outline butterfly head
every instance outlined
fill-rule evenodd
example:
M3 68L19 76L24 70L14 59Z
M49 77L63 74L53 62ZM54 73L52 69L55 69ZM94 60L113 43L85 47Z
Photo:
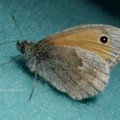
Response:
M25 54L31 51L32 49L32 43L26 41L22 41L22 42L17 41L16 45L18 50L19 50L21 54Z

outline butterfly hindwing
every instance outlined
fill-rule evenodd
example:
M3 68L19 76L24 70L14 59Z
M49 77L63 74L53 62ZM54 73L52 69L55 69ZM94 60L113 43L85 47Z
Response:
M92 52L87 51L83 49L71 47L69 47L47 46L43 48L41 52L39 52L39 60L40 62L38 66L37 65L38 70L38 74L51 84L53 86L60 91L67 93L68 95L74 99L80 100L94 96L99 92L103 90L106 85L108 81L108 76L109 72L108 67L105 61L100 57L94 53Z

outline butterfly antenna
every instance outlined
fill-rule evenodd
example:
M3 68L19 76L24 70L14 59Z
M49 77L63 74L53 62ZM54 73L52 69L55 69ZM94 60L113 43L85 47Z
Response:
M0 46L3 45L11 43L16 43L18 41L14 40L12 41L8 41L0 43Z
M0 65L1 68L3 66L10 63L14 63L14 62L19 60L27 54L23 54L25 55L20 55L13 60L13 59L8 61L1 64Z
M12 17L12 18L19 32L22 37L23 37L23 35L19 28L19 27L13 14Z
M19 26L18 26L15 18L13 14L12 16L12 20L13 18L14 23L16 26L21 36L23 37L23 35L19 28ZM8 41L0 43L0 46L3 45L11 43L16 43L17 41L18 40L14 40L12 41Z
M33 83L32 90L30 95L29 100L30 101L32 97L35 90L35 88L37 80L37 69L36 71Z

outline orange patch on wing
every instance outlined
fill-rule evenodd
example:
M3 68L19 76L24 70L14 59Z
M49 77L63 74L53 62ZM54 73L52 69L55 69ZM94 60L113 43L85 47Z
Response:
M82 48L87 50L92 51L103 57L106 60L108 60L110 56L111 52L110 41L108 44L104 44L100 43L100 41L99 40L101 35L105 34L107 34L102 32L103 30L95 28L96 29L91 28L93 29L88 28L90 29L82 29L66 31L62 33L57 34L50 37L48 38L51 39L49 45L58 46L66 46L77 47Z

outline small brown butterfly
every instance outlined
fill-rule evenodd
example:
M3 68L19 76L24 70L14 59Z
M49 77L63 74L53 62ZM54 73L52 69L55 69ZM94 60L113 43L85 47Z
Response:
M120 54L120 45L119 47L120 40L119 42L120 36L120 30L119 28L107 25L101 25L93 24L91 25L83 25L63 31L62 33L58 33L41 40L37 43L25 41L19 42L18 40L17 45L17 47L20 52L22 57L25 61L27 66L32 73L35 73L35 80L37 76L38 76L42 77L54 87L58 90L65 93L75 100L81 100L95 96L100 92L103 91L108 82L109 77L111 68L118 62ZM31 94L30 99L32 95L33 94Z

